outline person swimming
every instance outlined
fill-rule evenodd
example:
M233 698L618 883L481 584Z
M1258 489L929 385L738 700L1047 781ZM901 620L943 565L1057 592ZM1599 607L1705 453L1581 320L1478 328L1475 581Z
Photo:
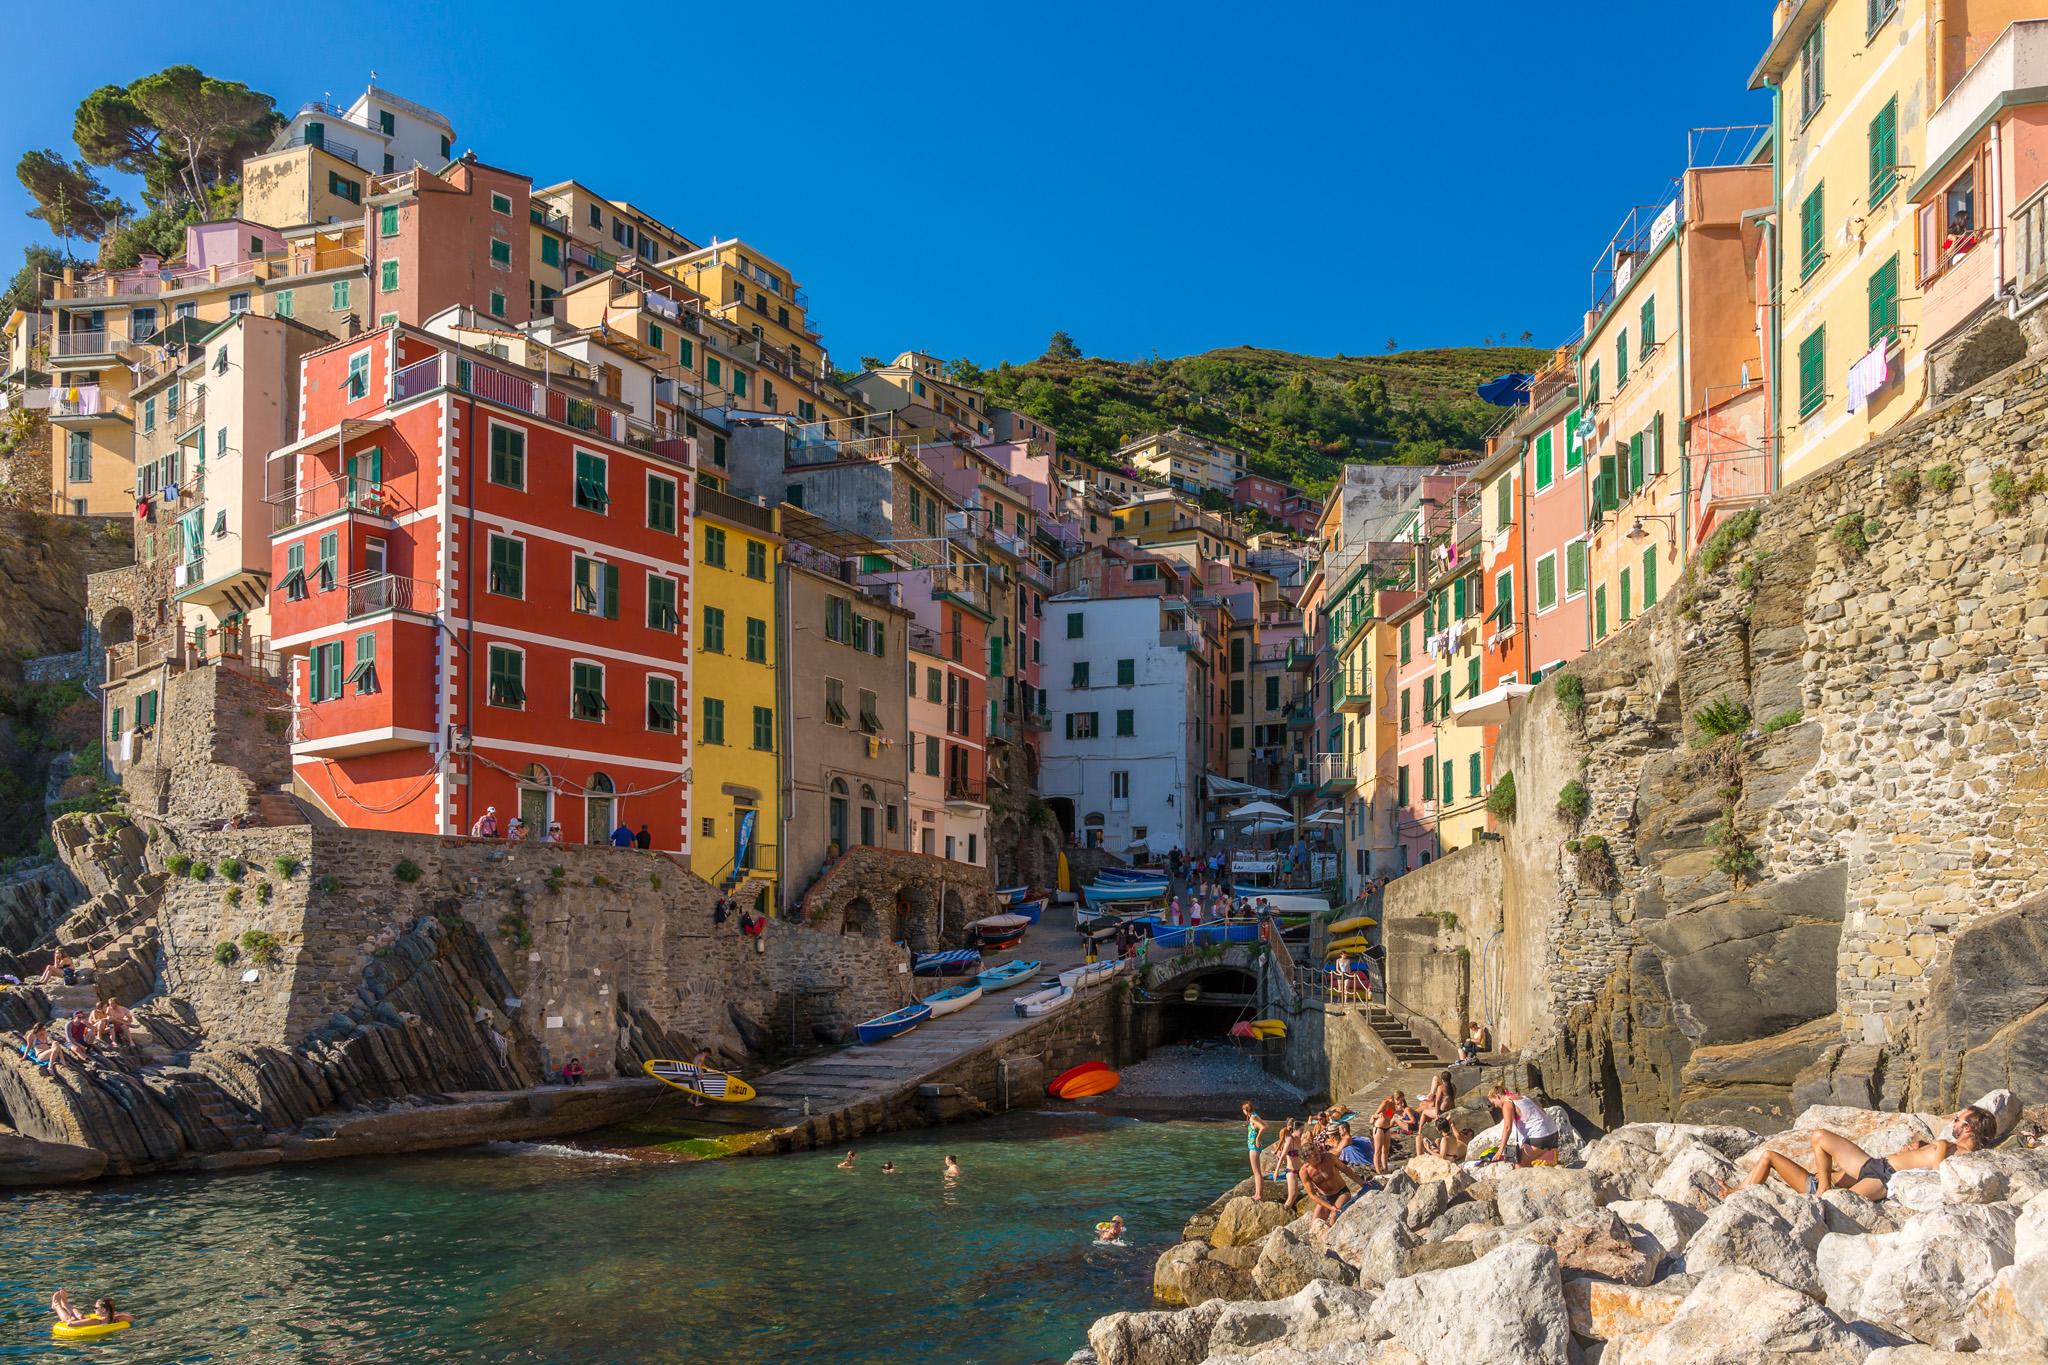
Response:
M857 1154L855 1150L849 1150L843 1160L837 1164L836 1169L845 1170L850 1170L855 1168Z
M948 1153L944 1160L944 1176L949 1182L956 1179L961 1175L961 1170L956 1158Z
M893 1162L885 1161L879 1169L881 1174L891 1175L899 1173L899 1169Z
M1098 1243L1120 1243L1126 1225L1120 1215L1115 1215L1110 1219L1096 1225Z
M50 1304L52 1311L63 1325L71 1327L85 1327L133 1321L129 1315L119 1311L111 1298L102 1297L95 1301L93 1314L83 1314L68 1300L68 1291L60 1288L53 1293Z

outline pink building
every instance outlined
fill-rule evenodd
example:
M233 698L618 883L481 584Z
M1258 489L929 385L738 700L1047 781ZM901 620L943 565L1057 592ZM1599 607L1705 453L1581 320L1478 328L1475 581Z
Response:
M1388 612L1388 623L1396 642L1391 694L1387 700L1395 714L1395 743L1393 749L1393 832L1396 864L1393 871L1407 871L1437 857L1436 808L1436 730L1429 718L1436 701L1437 665L1424 644L1423 609L1428 596L1416 592L1410 602Z
M1322 504L1299 489L1264 475L1246 474L1234 483L1232 497L1233 505L1241 509L1256 508L1275 521L1302 535L1312 534L1321 514Z
M1578 394L1568 346L1562 364L1536 377L1527 414L1518 424L1524 441L1518 497L1523 524L1515 573L1519 647L1504 669L1524 682L1535 683L1584 652L1590 639L1585 535L1587 510L1586 466L1579 440Z

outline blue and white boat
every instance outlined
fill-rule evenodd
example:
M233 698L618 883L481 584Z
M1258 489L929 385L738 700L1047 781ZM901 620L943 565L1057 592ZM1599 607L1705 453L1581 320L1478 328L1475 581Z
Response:
M1126 966L1124 959L1108 959L1071 968L1058 974L1059 983L1075 993L1105 983L1122 972Z
M1042 899L1033 899L1011 903L1009 913L1022 917L1033 924L1039 922L1047 902Z
M983 972L977 978L977 982L984 993L998 992L1024 983L1036 977L1042 965L1041 961L1015 959Z
M922 1004L930 1007L931 1017L936 1019L961 1010L975 1003L982 997L983 989L978 978L974 981L945 989L923 998Z
M1164 899L1167 894L1167 883L1102 883L1098 882L1081 888L1084 900L1090 906L1123 902L1139 902Z
M1141 869L1116 867L1104 867L1097 873L1096 880L1097 884L1122 883L1166 884L1169 880L1168 874Z
M1029 896L1030 889L1027 885L995 889L995 894L999 899L1013 904L1023 901Z
M1022 1017L1038 1017L1051 1012L1071 1002L1074 997L1074 991L1062 982L1056 981L1016 999L1013 1004L1016 1014Z
M955 949L913 955L912 973L921 976L961 976L978 974L981 968L981 955L979 949Z
M934 1016L930 1005L922 1002L857 1025L857 1034L864 1044L876 1044L908 1032Z

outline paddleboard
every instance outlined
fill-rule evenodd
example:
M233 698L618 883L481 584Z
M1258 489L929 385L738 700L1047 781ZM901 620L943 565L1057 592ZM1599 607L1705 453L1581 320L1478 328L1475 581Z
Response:
M1057 1076L1047 1084L1046 1090L1049 1095L1057 1095L1062 1087L1083 1075L1098 1071L1108 1070L1107 1064L1100 1060L1093 1060L1071 1068Z
M1120 1073L1105 1068L1098 1071L1090 1071L1070 1081L1058 1091L1057 1097L1066 1100L1076 1100L1104 1094L1116 1088L1120 1081Z
M745 1102L756 1098L756 1092L747 1082L729 1073L680 1061L658 1059L645 1062L643 1069L646 1074L674 1088L709 1099L731 1103Z
M1334 936L1340 936L1361 931L1377 924L1377 920L1369 916L1356 916L1335 922L1329 926L1329 933Z

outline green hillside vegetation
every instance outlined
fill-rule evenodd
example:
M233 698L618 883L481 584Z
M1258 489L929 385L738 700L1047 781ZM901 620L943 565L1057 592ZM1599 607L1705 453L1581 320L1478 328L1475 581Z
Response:
M1321 493L1345 462L1430 463L1447 449L1476 452L1502 412L1475 397L1475 386L1505 372L1533 370L1550 353L1523 345L1399 351L1377 356L1316 357L1250 347L1220 349L1193 356L1133 362L1088 358L1061 332L1039 360L984 369L966 360L949 366L957 380L986 388L996 401L1044 421L1058 432L1061 449L1103 465L1130 439L1177 425L1248 452L1251 469Z

